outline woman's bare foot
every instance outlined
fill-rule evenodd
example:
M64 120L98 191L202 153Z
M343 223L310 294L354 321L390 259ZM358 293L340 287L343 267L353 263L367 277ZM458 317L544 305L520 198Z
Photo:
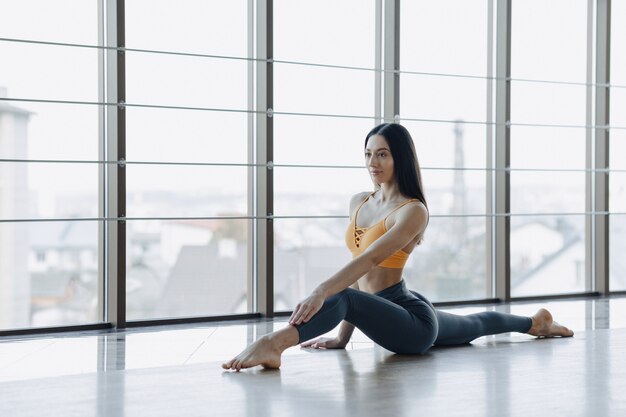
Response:
M244 350L238 356L223 364L221 368L239 371L243 369L260 365L267 369L276 369L280 367L282 352L289 347L297 344L299 340L299 336L297 330L292 325L271 334L262 337Z
M570 337L574 335L573 331L566 327L561 325L554 321L552 315L548 310L542 308L537 311L537 313L532 316L532 325L528 333L534 336L543 337L553 337L557 336L566 337Z

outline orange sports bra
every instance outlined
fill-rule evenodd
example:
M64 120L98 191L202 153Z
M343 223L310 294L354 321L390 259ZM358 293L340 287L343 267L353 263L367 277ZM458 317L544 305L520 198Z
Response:
M352 252L353 257L356 257L363 253L370 245L384 234L387 230L385 226L385 221L390 214L407 204L419 199L412 199L403 203L388 213L383 220L370 227L356 227L356 219L358 212L362 206L375 192L373 192L358 206L347 229L345 238L348 249ZM401 249L393 254L382 262L377 265L388 268L403 268L409 256L410 255Z

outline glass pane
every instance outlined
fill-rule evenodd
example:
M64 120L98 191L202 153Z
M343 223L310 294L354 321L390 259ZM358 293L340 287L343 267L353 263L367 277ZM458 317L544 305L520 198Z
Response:
M537 213L585 213L585 172L511 172L511 212L520 214Z
M444 170L422 170L422 175L424 191L431 215L470 214L482 214L486 213L486 174L484 171Z
M310 294L312 290L339 270L351 259L351 255L345 244L345 232L348 225L348 219L278 219L274 221L274 270L275 282L274 300L276 311L284 311L293 309L297 303ZM345 201L346 208L349 201Z
M626 86L626 74L623 69L626 68L626 25L623 23L626 22L626 2L620 1L613 1L610 6L611 16L610 59L611 69L610 71L611 83ZM610 94L613 94L616 89L612 89Z
M511 168L538 169L544 168L553 169L585 169L586 130L577 128L560 128L525 126L511 126L511 152Z
M247 55L247 0L230 0L226 2L218 0L188 0L181 2L169 0L133 0L125 2L126 40L128 48L148 49L164 51L186 52L243 57Z
M247 163L248 159L247 131L248 127L247 114L240 113L212 112L129 107L126 112L127 116L127 161L151 161L217 163Z
M474 79L443 77L423 76L411 74L401 74L401 84L402 91L400 99L401 118L434 119L434 120L482 122L486 120L487 81L483 79Z
M7 219L53 218L98 217L98 174L99 164L79 164L4 162L0 162L0 218Z
M609 142L610 146L609 159L609 167L612 169L626 170L626 158L623 156L626 155L626 130L610 130L610 138Z
M0 329L39 327L93 323L99 321L98 290L98 222L78 221L72 222L0 223Z
M511 81L511 122L516 123L585 126L586 96L586 86L519 82Z
M609 182L609 208L610 212L617 212L626 213L626 172L611 172Z
M585 238L584 234L585 216L572 216L536 216L511 217L511 293L513 297L535 296L543 295L573 293L585 291Z
M374 72L283 64L275 63L274 68L274 110L278 112L291 112L359 116L373 116L375 111L375 79ZM323 119L316 117L319 123L323 123Z
M7 91L0 92L4 96L14 98L57 100L66 100L98 102L98 57L99 51L95 49L21 43L0 42L0 58L4 62L0 67L0 87L4 87ZM56 29L50 29L53 33Z
M274 120L274 163L279 164L339 165L364 166L364 154L363 149L366 135L375 125L373 119L333 118L326 118L322 120L317 117L282 115L275 115Z
M247 62L238 60L223 60L211 58L169 55L135 52L126 52L126 80L127 102L135 104L145 104L245 110L247 106Z
M623 253L626 253L626 215L611 215L609 222L609 267L610 291L622 291L626 290L626 258ZM622 201L625 199L622 196Z
M407 121L402 123L410 132L414 142L418 159L422 169L427 167L434 168L486 168L486 125L482 125L462 123L428 123Z
M22 102L0 101L0 158L13 159L52 159L75 160L98 160L98 114L101 110L101 106L55 104L28 102Z
M275 215L281 216L290 215L304 216L309 215L330 215L349 216L349 204L351 196L359 192L375 189L365 168L361 169L301 168L286 168L278 167L274 169L275 197Z
M622 132L626 132L626 88L618 88L616 87L611 89L610 94L610 125L615 127L619 127L621 129L616 129L610 132L612 133L618 130Z
M375 0L346 0L339 2L332 0L318 0L314 2L296 2L289 0L275 0L273 4L274 52L276 59L312 63L320 63L371 68L375 66Z
M473 1L457 0L448 0L444 2L420 1L406 1L401 3L400 26L401 70L485 76L487 71L488 2L484 0ZM448 77L441 80L450 80Z
M586 77L587 6L587 0L552 0L547 2L542 0L515 0L512 5L511 64L512 78L519 78L576 82L586 82ZM585 87L581 86L583 96ZM532 104L540 104L539 100ZM517 111L513 107L513 115Z
M127 316L129 320L234 314L249 312L247 299L248 295L248 249L250 220L158 221L127 221Z
M89 1L81 0L66 0L59 2L44 0L21 0L16 2L8 1L0 2L0 37L33 40L87 44L94 45L98 44L98 1L94 0Z
M178 217L245 216L247 212L247 168L232 167L159 165L127 164L127 217Z
M410 257L405 268L405 275L409 287L427 297L433 302L460 300L480 299L488 297L487 290L487 281L486 232L486 217L452 217L440 218L432 217L425 233L423 243L415 248Z

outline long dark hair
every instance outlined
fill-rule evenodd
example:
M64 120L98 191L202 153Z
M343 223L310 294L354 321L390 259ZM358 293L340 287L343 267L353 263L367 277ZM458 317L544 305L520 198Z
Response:
M411 198L417 198L428 208L423 190L420 169L412 137L405 127L396 123L383 123L373 128L366 136L364 148L366 148L370 137L374 135L379 135L385 138L389 146L394 163L394 175L400 191L405 196Z

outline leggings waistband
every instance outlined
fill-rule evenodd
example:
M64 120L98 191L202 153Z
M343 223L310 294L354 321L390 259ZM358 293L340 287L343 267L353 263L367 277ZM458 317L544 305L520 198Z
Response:
M406 288L406 284L404 279L393 285L373 294L387 299L394 298L401 295L405 295L408 293L408 289Z

